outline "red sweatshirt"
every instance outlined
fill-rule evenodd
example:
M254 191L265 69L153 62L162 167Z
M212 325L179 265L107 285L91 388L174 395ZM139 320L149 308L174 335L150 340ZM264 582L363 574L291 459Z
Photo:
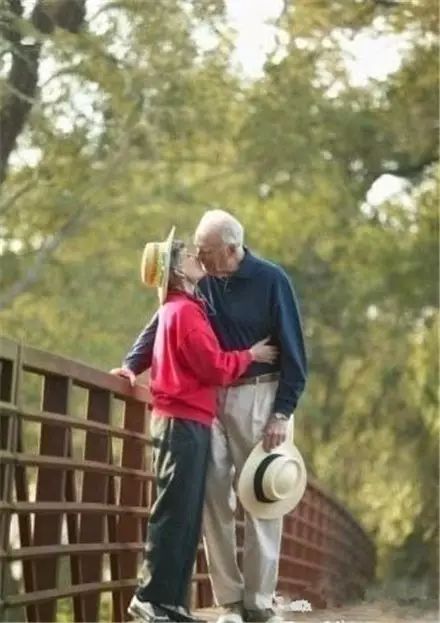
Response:
M189 295L182 292L171 292L159 312L159 321L155 338L150 378L153 407L168 415L197 421L207 425L211 424L215 414L216 400L216 387L227 385L242 375L252 360L251 352L247 350L226 352L222 351L201 303Z

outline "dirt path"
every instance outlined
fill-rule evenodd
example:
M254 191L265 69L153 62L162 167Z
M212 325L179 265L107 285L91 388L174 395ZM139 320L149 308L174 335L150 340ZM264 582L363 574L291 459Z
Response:
M383 623L398 623L407 621L413 623L436 623L439 621L438 612L432 606L432 609L421 609L420 607L399 605L394 602L385 602L379 602L365 603L337 608L307 613L290 613L293 615L288 619L297 623L303 622L312 623Z
M284 619L293 623L399 623L403 622L420 623L436 623L440 621L439 614L434 604L429 608L416 605L402 605L389 601L378 601L374 602L367 602L333 609L317 610L310 612L293 612L284 614ZM198 611L199 615L210 621L215 621L220 614L220 610L213 608Z

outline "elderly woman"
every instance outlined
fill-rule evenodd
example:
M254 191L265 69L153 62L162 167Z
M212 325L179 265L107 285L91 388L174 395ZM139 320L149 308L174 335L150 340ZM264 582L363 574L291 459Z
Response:
M160 306L150 377L153 410L151 416L151 434L153 445L153 462L157 488L157 498L150 515L145 553L144 580L131 600L129 611L131 615L144 621L195 621L188 609L190 583L200 535L207 463L210 441L210 428L214 418L216 403L216 387L228 385L244 373L252 361L272 363L277 354L276 349L262 341L247 350L222 351L205 312L204 303L196 294L196 285L205 273L196 257L188 252L184 244L173 240L174 228L165 242L146 244L142 262L142 278L145 284L159 289ZM124 368L118 368L111 371L134 382L134 373Z

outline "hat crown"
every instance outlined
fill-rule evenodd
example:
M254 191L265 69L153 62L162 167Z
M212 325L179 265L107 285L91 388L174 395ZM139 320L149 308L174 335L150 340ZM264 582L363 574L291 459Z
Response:
M262 479L262 487L264 495L269 499L274 501L279 500L286 499L296 487L300 476L300 467L296 460L280 455L271 463L267 467Z
M170 265L172 245L174 236L175 228L173 227L167 239L162 242L150 242L145 245L141 263L141 278L145 285L152 288L158 288L160 302L163 303L166 298Z

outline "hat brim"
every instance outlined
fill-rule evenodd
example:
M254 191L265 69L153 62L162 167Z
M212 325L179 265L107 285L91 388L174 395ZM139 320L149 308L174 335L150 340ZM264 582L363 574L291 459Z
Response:
M255 473L262 460L269 455L264 449L261 442L255 446L245 463L240 474L237 491L242 505L247 512L253 516L262 519L272 519L279 518L295 509L303 496L307 485L307 474L303 458L295 445L289 439L270 452L275 453L283 454L297 463L299 472L299 477L296 485L289 496L283 499L272 502L262 502L257 499L254 488L254 479Z
M161 282L158 287L158 291L159 301L162 306L167 298L168 290L169 273L170 271L171 255L172 245L174 240L175 230L175 226L173 226L164 244L165 261L162 276Z

